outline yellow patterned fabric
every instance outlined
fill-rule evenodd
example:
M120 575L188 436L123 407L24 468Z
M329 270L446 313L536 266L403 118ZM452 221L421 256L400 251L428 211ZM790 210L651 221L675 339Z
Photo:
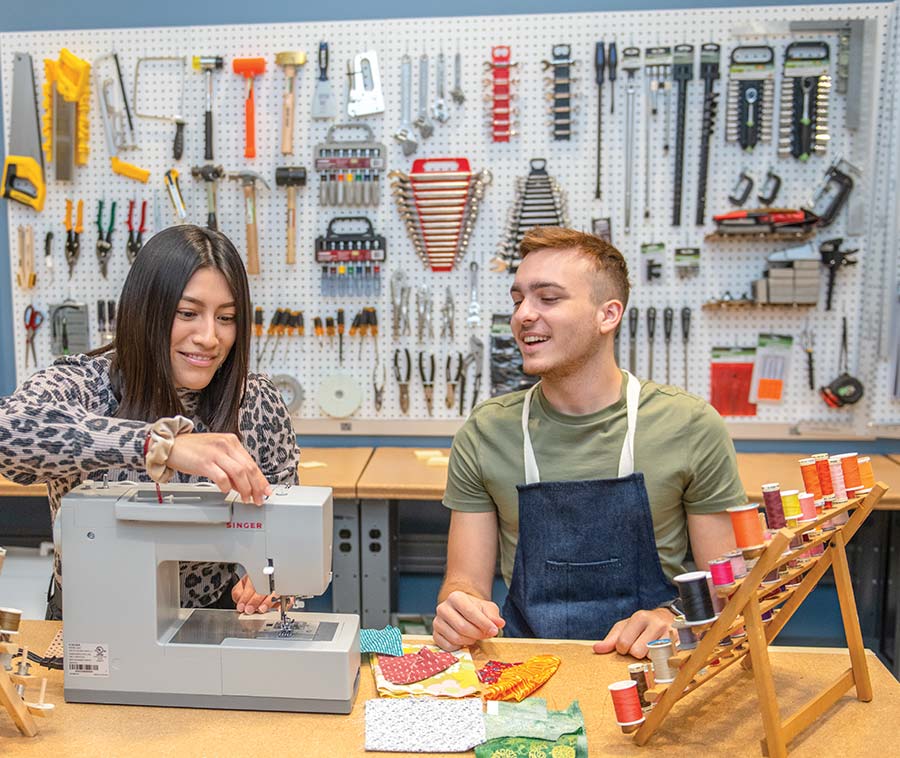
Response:
M385 678L378 663L378 657L374 654L370 654L370 667L373 673L379 696L397 698L420 695L455 698L473 697L477 695L481 687L471 655L466 649L454 653L459 661L445 670L425 680L405 685L391 683ZM403 654L417 654L424 646L403 644ZM443 652L437 646L425 646L437 653Z
M539 655L531 658L520 665L503 670L497 682L484 688L482 695L483 700L513 700L520 702L541 687L557 670L561 662L559 657L551 655Z

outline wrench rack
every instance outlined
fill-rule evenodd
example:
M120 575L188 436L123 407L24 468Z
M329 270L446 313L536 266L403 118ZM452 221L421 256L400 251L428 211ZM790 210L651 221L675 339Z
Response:
M623 252L635 280L630 302L640 309L636 368L646 377L650 348L646 337L646 309L689 306L694 314L689 344L685 353L677 323L672 348L672 378L679 385L687 369L689 391L707 398L709 385L709 349L722 344L755 345L758 332L799 334L808 323L815 330L815 359L818 385L828 381L838 365L841 314L850 316L850 371L866 383L866 396L857 406L835 411L808 389L802 355L792 362L783 405L759 406L756 420L728 420L737 436L794 437L788 430L800 421L801 434L871 434L868 422L900 419L900 407L890 399L893 376L879 358L876 327L890 330L887 291L898 276L891 200L900 138L894 134L900 100L895 97L893 44L900 36L894 3L740 7L740 29L736 29L734 8L540 14L134 29L75 29L0 34L5 133L9 134L14 51L32 54L38 87L42 85L42 61L58 59L62 47L89 63L113 51L118 53L129 96L138 57L204 54L225 56L226 70L214 74L215 159L228 172L251 168L272 181L277 166L306 165L312 173L316 146L327 142L330 126L344 122L347 62L375 48L385 97L385 113L353 122L370 126L373 143L383 148L380 179L370 183L385 191L385 175L392 169L410 173L413 157L466 156L475 170L490 170L494 184L484 193L464 258L449 272L433 272L407 238L406 223L392 204L323 205L318 201L323 182L312 178L306 191L297 193L295 264L286 262L286 192L258 192L260 274L250 279L253 304L263 308L267 325L277 307L302 307L307 316L306 336L282 341L272 373L291 375L303 383L306 399L295 416L301 434L450 434L459 426L458 402L451 413L446 407L442 369L447 353L469 352L471 335L487 344L492 315L510 313L509 273L495 273L488 264L508 229L507 213L529 159L546 158L549 172L566 189L570 222L575 228L591 229L591 219L610 219L611 241ZM177 169L188 222L205 224L206 184L190 178L190 166L204 164L205 77L187 67L183 78L184 158L173 162L171 121L135 120L138 148L132 162L152 171L148 185L111 174L93 86L89 132L90 161L74 170L74 182L62 183L53 179L51 166L44 212L8 203L12 274L18 225L34 227L37 281L32 291L12 286L11 320L18 382L33 372L26 364L22 313L30 302L48 316L50 305L70 298L89 307L90 348L101 344L96 301L116 300L128 271L126 203L148 201L144 242L162 228L177 222L162 181L166 171ZM721 44L722 81L717 86L726 92L726 71L734 47L766 44L774 50L771 103L781 103L782 67L786 46L798 40L825 40L831 48L830 75L835 78L829 106L830 139L826 160L778 159L776 144L762 142L750 154L725 141L726 121L723 102L710 136L710 160L704 226L694 226L704 88L697 79L688 87L682 227L671 228L671 191L674 171L675 87L661 95L648 151L641 131L650 119L647 47ZM729 290L738 298L761 275L768 253L796 243L747 240L706 241L713 215L734 210L726 199L740 171L745 168L759 186L770 165L782 179L779 207L803 207L820 183L827 163L840 156L862 169L846 206L824 234L860 248L860 265L841 271L831 313L790 308L700 311L703 303ZM322 297L314 242L334 216L364 216L384 236L392 255L383 265L381 296ZM595 198L597 87L576 85L577 119L592 127L574 129L568 142L554 140L548 122L544 60L555 43L571 44L571 58L591 68L597 40L620 43L614 114L609 79L603 85L602 198ZM451 118L425 140L415 123L418 152L408 158L391 136L399 129L402 55L412 56L413 98L425 88L428 118L434 97L437 52L446 53L448 101L455 87L455 52L460 51L461 87L467 98L450 104ZM416 312L411 304L412 332L393 341L390 319L389 278L404 271L413 293L429 285L435 296L436 317L449 287L455 306L456 334L433 344L417 344ZM370 337L362 360L353 349L339 367L337 350L319 349L310 317L344 307L348 317L366 305L376 306L382 325L376 341ZM516 82L511 84L513 129L520 133L512 142L494 142L484 116L492 109L483 99L484 64L495 44L509 46ZM791 30L792 23L812 20L839 26L849 20L864 20L863 94L857 128L848 127L852 92L860 92L851 76L846 97L840 91L840 32ZM434 349L438 366L433 420L428 419L420 381L413 373L409 415L402 418L389 365L393 348ZM364 393L357 415L342 422L326 418L315 399L321 382L339 370L354 378ZM266 57L268 72L256 78L257 159L244 159L244 79L231 73L231 57ZM301 47L312 62L296 70L294 156L281 156L284 72L273 63L277 52ZM142 113L173 113L181 109L182 76L141 68L139 104ZM621 51L626 44L636 47L632 230L624 232L627 73ZM234 182L219 182L218 225L243 251L245 229L242 190ZM311 116L319 41L328 41L328 71L339 113L335 120L315 120ZM65 198L84 199L86 232L81 235L82 254L69 281L64 256ZM119 205L106 281L99 274L93 223L100 198ZM640 245L657 241L665 243L660 279L643 282ZM381 373L388 366L382 408L375 408L369 342L378 342ZM678 277L676 250L700 248L699 269L689 280ZM467 323L470 263L476 263L480 322ZM48 366L54 355L46 322L35 342L39 365ZM43 265L43 240L52 231L51 272ZM426 83L416 74L423 53L431 60ZM656 330L656 377L663 354L662 335ZM368 140L339 129L334 141ZM465 408L471 405L472 381L467 384Z

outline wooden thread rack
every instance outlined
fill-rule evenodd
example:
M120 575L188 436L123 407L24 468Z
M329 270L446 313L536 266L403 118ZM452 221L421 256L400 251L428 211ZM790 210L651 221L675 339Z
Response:
M857 700L869 703L873 695L846 554L846 546L889 487L878 481L868 494L824 511L820 516L795 529L783 528L770 540L747 576L720 590L718 594L731 597L715 620L692 627L698 636L703 633L695 649L680 651L669 658L669 665L679 671L673 682L648 689L644 696L655 705L634 735L636 744L645 745L677 702L738 661L753 672L765 734L761 744L762 752L774 758L788 756L787 745L839 700L850 688L855 687ZM830 567L833 571L849 653L850 667L834 682L785 720L781 721L768 652L768 647ZM816 530L843 513L848 513L848 521L822 533L794 548L789 547L804 533ZM801 564L780 575L777 583L763 584L763 579L772 572L800 559ZM825 550L820 556L809 556L807 551L821 544ZM745 627L747 637L735 639L731 635ZM785 583L800 577L799 584L788 587ZM762 620L767 611L773 612L771 618Z

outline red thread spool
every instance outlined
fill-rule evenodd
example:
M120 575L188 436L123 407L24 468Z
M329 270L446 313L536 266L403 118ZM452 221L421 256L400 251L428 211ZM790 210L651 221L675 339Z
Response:
M726 509L730 516L737 546L741 548L751 548L761 546L765 544L762 528L758 516L758 504L748 504L741 506L737 506Z
M862 485L865 489L871 489L875 484L874 474L870 457L861 457L857 459L860 473L860 477Z
M761 486L766 517L766 523L769 530L773 532L785 526L785 514L779 483L768 483Z
M834 489L831 477L828 459L829 457L827 453L822 453L811 456L815 462L819 480L823 496L834 494Z
M817 512L815 502L815 496L809 492L804 492L799 494L799 501L803 520L815 519Z
M840 456L841 466L844 478L846 489L854 488L862 486L857 453L849 453Z
M638 693L637 684L634 680L629 679L612 683L608 686L612 699L617 723L625 733L633 732L638 725L644 721L644 717Z
M805 490L814 494L815 498L821 498L823 493L819 479L815 458L806 458L799 460Z
M732 564L730 558L725 557L713 560L709 562L709 569L711 573L714 586L727 586L735 583L735 579Z

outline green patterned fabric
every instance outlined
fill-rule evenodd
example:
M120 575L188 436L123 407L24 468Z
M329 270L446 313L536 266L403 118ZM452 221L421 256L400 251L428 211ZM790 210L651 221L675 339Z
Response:
M518 737L506 737L490 740L476 747L475 752L476 758L588 758L588 750L586 737L582 734L565 734L555 741Z
M553 742L563 735L584 731L584 719L577 700L572 702L565 711L547 711L546 700L539 698L528 698L519 703L500 701L490 702L485 716L486 738L490 740L503 737L526 737Z

